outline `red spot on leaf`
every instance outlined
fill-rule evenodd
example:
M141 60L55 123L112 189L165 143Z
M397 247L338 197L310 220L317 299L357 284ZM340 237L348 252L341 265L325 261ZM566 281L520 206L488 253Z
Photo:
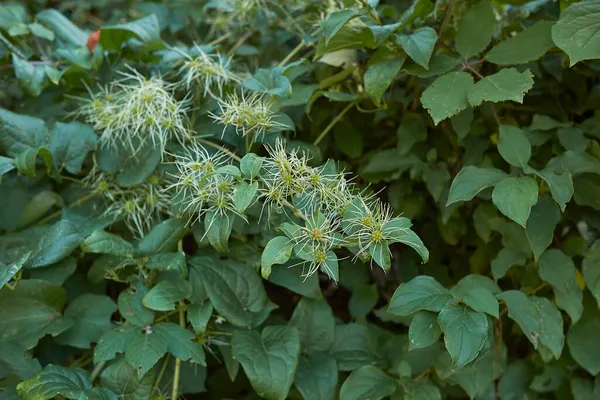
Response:
M91 33L88 37L87 42L87 47L88 49L92 54L100 39L101 29L99 29L96 31Z

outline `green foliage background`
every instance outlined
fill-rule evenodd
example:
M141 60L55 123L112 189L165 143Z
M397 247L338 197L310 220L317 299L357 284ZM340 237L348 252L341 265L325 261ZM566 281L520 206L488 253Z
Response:
M298 0L40 1L0 3L0 399L148 399L152 398L265 399L567 399L600 399L600 241L600 5L600 1L432 0ZM171 84L183 79L177 71L200 52L229 59L226 69L237 77L220 85L168 86L179 105L186 103L185 122L195 138L179 143L171 137L165 149L155 143L136 152L101 142L105 132L85 119L80 107L98 98L101 88L133 69L146 78L161 76ZM358 239L352 224L370 212L346 207L333 217L340 226L322 261L292 243L297 232L324 221L294 201L266 205L264 164L271 162L265 146L276 146L282 139L289 154L307 154L311 170L342 181L344 170L366 197L370 193L391 206L395 218L384 218L385 239ZM139 213L149 228L137 233L127 205L90 188L90 177L102 172L127 192L152 185L189 141L197 141L210 152L223 151L234 161L216 173L236 193L226 214L208 212L193 222L171 208L178 202L168 190L157 214ZM266 101L274 115L265 134L245 137L222 118L227 93L240 92ZM305 276L307 262L320 271Z

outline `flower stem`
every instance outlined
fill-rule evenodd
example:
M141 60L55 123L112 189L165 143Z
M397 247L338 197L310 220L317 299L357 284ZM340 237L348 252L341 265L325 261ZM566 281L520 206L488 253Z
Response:
M201 143L219 150L226 154L238 162L240 162L241 158L237 155L223 146L219 145L208 140L202 138L196 137L195 140Z
M151 396L157 390L161 380L165 372L167 367L170 360L170 353L167 353L166 357L160 370L158 376L155 381L154 385L151 392Z
M69 205L68 208L73 208L83 204L91 199L96 196L96 192L92 192L87 195L82 197ZM60 210L53 213L38 221L37 224L44 224L48 222L61 215L62 211L63 210Z
M173 400L177 400L178 396L178 390L180 378L181 368L181 358L176 357L175 361L175 365L173 379L172 395L171 398ZM179 324L181 328L185 329L185 311L186 307L182 300L180 301L178 306L179 312ZM177 251L183 251L183 244L182 240L179 240L177 246Z
M103 362L98 363L91 373L91 382L93 383L97 377L98 377L104 368L106 364L106 361L101 361Z
M341 71L334 75L321 81L318 86L318 90L323 90L335 84L344 80L354 72L356 68L355 66L350 66Z
M207 44L209 46L214 46L222 42L228 38L231 34L232 33L226 33L226 34L219 37L215 39Z
M330 123L317 138L313 143L314 145L318 145L322 140L342 117L357 103L355 102L350 102Z
M240 38L233 46L229 51L228 54L231 55L232 55L236 52L238 48L242 46L250 36L254 33L253 31L249 31Z
M181 359L176 357L175 361L175 365L173 379L173 384L171 400L176 400L178 397L178 390L180 378L181 368ZM183 302L180 302L179 307L179 325L183 328L185 328L185 311L183 306Z
M304 46L306 42L302 41L278 64L278 67L282 67L288 63Z

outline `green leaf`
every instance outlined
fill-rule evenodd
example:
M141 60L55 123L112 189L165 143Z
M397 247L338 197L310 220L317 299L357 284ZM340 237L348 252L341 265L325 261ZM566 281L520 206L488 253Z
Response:
M595 384L590 380L576 376L576 377L571 378L570 383L571 387L571 391L574 400L592 400L600 395L600 386L596 380Z
M458 292L454 290L452 291L455 296L463 301L467 305L477 312L486 313L496 318L499 318L499 305L497 299L491 291L483 287L472 287L468 288L464 287Z
M481 168L474 166L465 166L456 176L451 185L446 205L461 201L468 201L474 198L478 193L487 188L495 185L503 180L507 175L501 170L490 168Z
M447 73L454 69L454 68L461 63L459 59L442 53L436 53L431 58L428 65L429 69L426 69L421 66L409 62L405 63L404 70L408 75L413 75L422 78L428 78Z
M44 400L51 399L58 395L63 396L68 399L79 399L85 391L91 387L91 380L89 374L84 370L77 368L68 368L50 364L34 377L22 382L17 385L17 390L21 399L28 400Z
M54 32L48 29L42 25L36 22L27 25L32 34L40 38L45 39L51 41L53 41L55 37Z
M397 43L401 45L404 50L413 61L427 70L429 67L429 62L438 38L436 31L430 27L422 27L408 35L398 35L396 41Z
M403 222L399 219L393 219L385 224L382 229L384 235L389 237L389 243L402 243L412 248L421 256L423 263L426 263L429 259L429 251L418 236L407 227L410 227L410 221L408 221L408 226L402 226ZM388 254L387 249L382 249L384 253ZM400 223L400 226L394 226ZM406 220L408 219L404 218L402 219Z
M94 363L97 364L103 361L109 361L115 358L119 354L124 353L128 344L129 343L134 340L139 333L139 327L130 324L126 324L118 327L117 329L107 331L99 338L96 346L94 349Z
M160 40L160 33L159 22L156 15L152 14L148 16L134 21L119 25L110 25L102 27L99 44L106 50L120 50L124 43L133 38L137 39L143 43L149 43L155 41Z
M395 291L389 304L388 312L399 316L408 315L420 310L425 310L438 312L445 308L452 298L452 294L432 277L426 276L418 276L410 281L402 284Z
M353 291L348 304L350 315L354 318L364 317L371 312L376 305L379 299L379 294L376 285L365 284L357 288Z
M38 154L45 163L48 175L54 175L52 168L53 163L50 151L47 148L42 147L38 148L34 148L26 151L18 155L14 158L14 163L20 173L32 178L36 178L36 167Z
M443 75L436 79L421 95L421 102L424 108L427 109L436 126L442 120L457 114L461 111L468 107L467 95L469 91L474 85L473 79L470 74L460 71L458 72L450 72Z
M258 182L254 182L250 184L244 181L243 181L235 185L234 194L234 204L237 210L242 213L251 205L255 202L258 189Z
M252 323L254 314L261 311L268 301L261 279L252 267L246 264L230 261L220 261L218 265L209 257L196 257L190 261L199 273L211 302L217 312L233 325L243 327L249 327Z
M28 22L29 18L27 11L24 5L16 3L9 3L0 6L0 27L7 30L14 26L17 26Z
M538 187L536 182L533 178L527 177L511 177L506 178L497 184L494 189L492 195L492 201L502 213L525 228L532 206L536 204L538 199Z
M187 272L186 257L184 252L172 252L168 253L161 253L155 254L149 257L148 261L144 265L147 269L151 270L166 271L175 271L179 272L180 276L185 276Z
M301 347L303 353L309 354L328 351L334 342L335 338L335 320L331 308L324 299L314 300L306 298L302 298L298 303L295 308L289 323L298 329Z
M563 320L560 312L548 298L532 296L530 300L537 310L537 314L540 318L541 330L539 338L540 343L551 351L554 357L558 360L561 356L565 338L563 330Z
M499 300L504 301L508 309L508 316L516 322L532 344L536 350L540 342L540 337L542 330L542 317L540 314L540 310L536 307L535 303L522 292L513 290L503 292L497 296Z
M396 57L370 65L364 75L364 79L365 91L375 104L380 105L385 92L400 72L405 60L405 57Z
M487 76L476 83L468 92L468 101L473 106L479 106L485 101L493 102L512 101L522 103L524 95L532 88L534 82L532 73L528 70L520 72L513 68L505 68L494 74Z
M424 348L428 347L435 343L439 338L441 334L441 329L437 321L437 314L426 311L418 311L415 315L410 324L408 333L409 341L409 350Z
M531 145L524 132L518 127L507 125L500 125L499 129L498 150L502 157L510 164L514 166L524 168L527 164L531 156Z
M377 357L375 347L368 329L360 325L353 323L342 325L337 325L335 331L335 340L329 352L336 360L341 371L351 371L366 365L371 365L376 361Z
M148 292L148 291L142 282L138 281L133 285L120 293L117 303L119 312L125 320L134 325L141 327L147 326L153 323L154 319L154 312L144 307L142 303L142 300Z
M483 0L470 8L463 16L460 20L457 27L457 33L455 39L456 49L463 57L467 59L483 51L490 44L495 27L496 21L492 7L489 1Z
M96 230L89 237L85 239L81 245L82 252L93 253L108 254L118 256L131 256L133 253L133 247L130 243L118 236L108 233L103 230Z
M326 54L329 53L344 49L352 49L373 48L375 45L375 39L371 30L367 28L361 29L355 29L347 27L342 27L333 38L331 38L326 44L324 36L318 43L316 49L316 54L315 56L317 59Z
M561 13L560 19L552 28L552 38L555 44L569 56L571 67L578 62L584 60L600 58L600 37L597 28L597 21L600 20L600 1L596 0L592 0L579 3L574 3Z
M65 289L51 282L35 279L21 279L16 286L11 290L0 291L0 300L25 298L39 301L49 306L58 311L62 310L66 302L67 293Z
M276 285L284 287L303 296L314 299L319 298L322 296L319 286L319 278L318 274L313 274L308 277L304 277L300 268L292 268L295 262L288 262L281 267L274 269L268 279L271 282Z
M222 214L212 210L210 210L205 214L204 221L204 228L208 239L213 248L219 252L225 253L228 252L228 244L234 221L234 215Z
M56 339L56 343L72 346L78 348L87 349L91 347L91 343L97 342L103 333L112 328L111 316L117 309L116 304L108 296L85 293L71 301L64 312L64 317L73 321L73 326L59 335Z
M380 400L393 394L397 389L396 381L376 367L372 366L365 366L352 372L345 381L342 386L340 392L340 400Z
M206 366L204 349L201 344L195 341L195 335L191 332L173 323L164 322L153 326L152 328L155 334L162 338L167 345L167 351L179 359Z
M177 247L177 243L184 235L186 231L185 227L185 223L182 219L176 218L171 218L155 226L137 245L137 250L140 254L147 255L151 255L171 250Z
M540 256L539 263L539 277L552 285L555 294L557 306L566 311L571 318L573 323L577 322L581 316L583 311L583 294L579 286L576 281L576 275L574 263L569 257L560 250L556 249L548 249Z
M26 151L32 149L36 149L44 145L48 134L48 130L43 120L31 116L18 114L0 108L0 143L7 155L13 158Z
M437 386L428 379L424 379L414 382L410 380L400 382L404 390L404 400L415 400L424 399L437 400L441 400L442 398L439 387Z
M592 174L582 174L575 179L574 184L574 200L578 205L591 207L597 210L600 209L600 203L598 198L598 194L600 190L600 176Z
M30 378L40 372L42 368L40 363L37 358L33 358L32 354L24 349L23 347L13 342L3 342L0 351L0 364L3 368L4 374L14 375L23 380Z
M59 37L64 41L65 41L76 46L84 46L87 44L88 34L75 25L66 17L58 11L54 9L46 9L36 14L36 20L51 29Z
M21 258L13 262L6 264L0 261L0 289L12 279L23 267L23 266L27 261L31 254L31 250L25 254Z
M327 45L329 42L344 25L352 19L360 15L358 10L350 10L344 10L331 13L326 19L321 21L321 26L325 35L325 44Z
M138 378L142 378L167 352L168 346L163 337L150 331L146 333L140 333L126 346L125 353L125 358L130 365L137 370Z
M587 287L595 298L600 309L600 241L597 240L589 249L585 255L582 264L582 272Z
M538 22L513 36L494 46L485 56L486 61L500 65L508 65L525 64L540 58L545 54L547 50L554 46L551 35L551 29L555 22L549 21L538 21Z
M269 71L265 69L259 69L254 75L243 82L244 87L254 91L274 95L285 98L291 98L292 89L290 81L283 73L283 68L277 67Z
M561 171L564 169L568 170L573 178L574 178L578 175L585 173L591 173L600 174L600 161L594 157L586 153L582 153L570 151L566 151L559 156L552 158L545 167L546 170L555 171Z
M37 344L38 340L47 334L51 334L55 336L71 326L69 321L63 320L60 314L53 308L37 300L26 298L7 298L0 301L0 341L4 342L11 341L15 341L27 349L34 348Z
M277 236L268 242L261 256L261 274L264 279L268 279L273 265L278 264L284 264L290 259L294 245L293 241L284 236Z
M449 305L442 310L438 316L438 322L444 335L444 340L446 347L452 358L453 363L457 368L461 368L474 360L482 349L488 339L488 320L485 314L473 311L463 306Z
M570 172L563 167L557 170L555 168L549 167L545 168L544 170L538 171L530 167L526 167L523 171L529 174L533 173L543 179L549 187L553 198L560 207L561 211L564 212L566 208L566 205L570 200L574 193L574 186L572 177Z
M584 153L589 144L589 140L585 138L584 133L581 129L574 127L567 127L565 128L560 128L557 130L557 134L560 144L567 150Z
M561 218L561 214L557 205L549 196L542 196L532 208L531 213L526 225L526 233L536 262L542 253L549 247L552 242L554 229Z
M527 259L527 255L521 251L517 249L507 248L502 248L499 252L494 260L492 260L491 267L493 277L496 281L500 279L505 276L507 271L514 265L524 265Z
M600 311L596 308L592 302L586 302L586 306L583 314L580 320L576 324L572 325L567 334L567 342L571 356L580 366L592 375L597 375L600 371L600 360L597 356L600 352L600 343L597 339L597 334L600 330Z
M52 154L54 165L58 170L65 168L70 174L77 174L81 172L83 162L89 152L95 150L97 145L97 137L93 128L89 125L76 122L65 123L57 122L52 127L49 134L48 148Z
M129 148L120 148L114 156L117 156L116 165L114 160L109 159L110 168L117 168L116 182L119 186L126 187L131 187L141 183L147 179L155 170L161 160L161 151L159 146L154 146L151 140L141 145L139 149L134 155ZM114 148L106 147L102 147L97 154L98 160L98 164L103 171L110 172L114 172L110 169L107 169L105 165L108 162L103 160L104 154L108 152L114 151Z
M21 58L13 52L12 56L12 60L16 77L22 87L31 95L35 97L40 96L45 80L46 76L44 68L42 65L35 65Z
M156 285L143 297L142 304L149 309L157 311L167 311L174 310L176 303L190 296L193 291L189 282L180 280L170 279L161 281Z
M331 400L335 397L338 378L338 370L336 362L331 356L322 353L305 357L300 357L294 380L294 384L304 399L325 400Z
M298 362L300 350L300 339L296 328L287 326L268 326L263 329L261 334L255 331L234 331L231 342L234 358L240 362L254 389L258 395L269 400L284 400L287 396L292 383Z
M13 159L6 157L0 156L0 183L1 181L1 176L5 174L16 168L15 164Z
M414 115L405 117L399 126L397 132L397 150L400 155L405 155L409 153L414 144L427 140L427 128L424 120L419 116Z
M452 293L459 298L472 290L477 288L481 288L485 289L491 293L495 295L499 294L501 291L500 287L493 280L486 276L474 274L470 274L462 278L452 289Z
M265 159L256 155L253 153L247 153L240 162L240 169L242 173L246 178L253 179L259 176L262 165Z
M150 398L154 382L154 378L153 374L147 374L141 379L138 378L136 370L132 367L123 358L111 364L107 368L103 370L100 376L100 385L118 394L120 399L125 400L141 400Z
M206 302L202 304L192 304L188 306L187 311L187 318L196 332L205 332L213 312L213 307L210 302Z

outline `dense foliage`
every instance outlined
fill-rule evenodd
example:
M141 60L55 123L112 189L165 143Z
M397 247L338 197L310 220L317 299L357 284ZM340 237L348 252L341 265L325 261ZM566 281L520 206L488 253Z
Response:
M93 399L335 399L600 399L600 238L600 16L600 0L285 0L68 1L32 0L0 5L0 400Z

